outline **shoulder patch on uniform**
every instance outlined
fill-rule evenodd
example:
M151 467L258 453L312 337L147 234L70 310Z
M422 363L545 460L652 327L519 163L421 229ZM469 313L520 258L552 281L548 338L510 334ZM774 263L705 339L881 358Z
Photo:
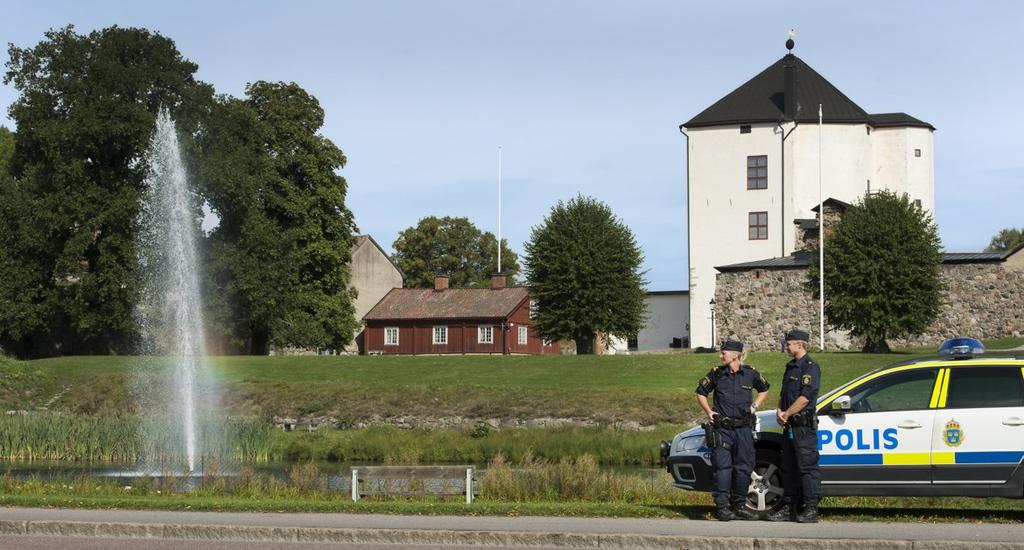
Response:
M809 385L811 382L812 378L810 374L804 374L802 378L802 384L805 385Z
M702 378L700 382L700 386L704 388L708 388L711 384L711 381L709 377L706 376Z

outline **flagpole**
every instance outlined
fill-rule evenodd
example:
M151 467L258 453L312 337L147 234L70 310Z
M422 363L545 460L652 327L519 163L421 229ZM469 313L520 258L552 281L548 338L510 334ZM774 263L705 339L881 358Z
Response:
M818 173L819 209L819 322L820 351L825 351L824 312L824 261L825 225L825 213L823 207L822 184L822 122L823 116L822 105L819 104L818 114L819 116L819 157L818 161L819 167Z
M498 273L502 272L502 146L498 144Z

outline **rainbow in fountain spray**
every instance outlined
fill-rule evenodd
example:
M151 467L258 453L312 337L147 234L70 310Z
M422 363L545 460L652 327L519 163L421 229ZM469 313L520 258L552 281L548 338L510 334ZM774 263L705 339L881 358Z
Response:
M147 389L159 393L163 411L144 411L162 413L161 424L172 423L175 434L172 438L181 449L172 453L175 459L183 461L189 474L196 473L204 454L200 444L200 418L212 418L209 399L204 399L201 407L199 397L209 381L199 279L197 196L191 188L174 121L163 107L159 112L146 159L147 169L139 217L139 228L137 244L141 290L138 312L143 340L143 353L156 358L153 363L173 373L171 377L161 376L173 390L162 383ZM147 457L149 467L155 466L154 457Z

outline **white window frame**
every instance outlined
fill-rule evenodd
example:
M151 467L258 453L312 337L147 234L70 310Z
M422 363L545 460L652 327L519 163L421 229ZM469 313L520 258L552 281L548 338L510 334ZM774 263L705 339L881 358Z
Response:
M433 345L447 345L448 341L448 326L433 326L433 336L432 341Z
M542 341L542 345L545 347L549 347L551 346L553 342L552 341L547 339L543 339Z
M493 344L493 325L478 325L478 344ZM486 332L486 338L484 337Z
M518 328L518 345L527 345L528 341L528 333L529 327L525 325L519 325Z
M400 330L399 327L385 327L384 332L384 346L395 346L399 345ZM394 337L393 342L388 340L391 333Z
M539 304L538 300L529 300L529 318L534 320L537 316L539 311Z

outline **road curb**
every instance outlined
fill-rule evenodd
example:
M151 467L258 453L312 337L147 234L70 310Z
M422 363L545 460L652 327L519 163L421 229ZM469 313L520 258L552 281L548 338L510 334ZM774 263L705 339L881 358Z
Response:
M845 550L852 547L862 550L890 549L907 550L954 550L968 546L977 550L1024 550L1024 543L1001 543L966 541L897 541L850 539L711 537L665 535L564 533L509 531L469 531L461 530L280 527L146 523L59 521L0 521L0 535L56 536L79 537L188 540L328 543L454 545L470 546L537 547L673 550Z

